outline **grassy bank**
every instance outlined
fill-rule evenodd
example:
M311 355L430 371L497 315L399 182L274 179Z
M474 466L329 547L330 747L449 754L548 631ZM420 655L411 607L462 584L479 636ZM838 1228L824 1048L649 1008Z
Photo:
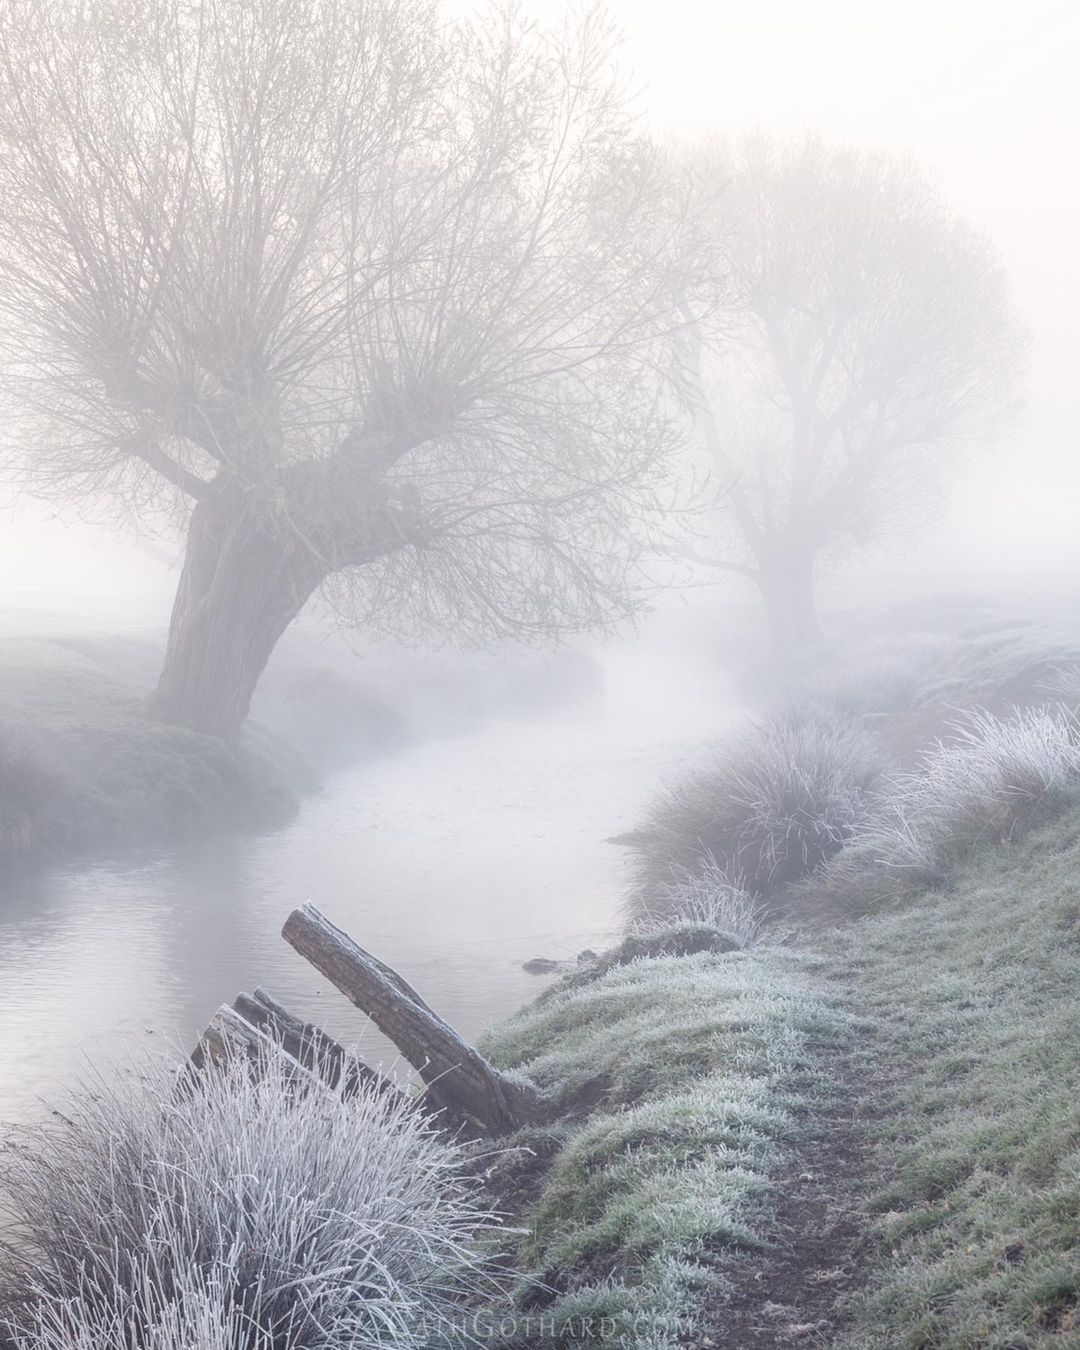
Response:
M498 1065L526 1073L561 1111L562 1124L508 1141L514 1151L501 1161L494 1183L528 1227L515 1258L521 1275L517 1299L529 1333L519 1339L530 1346L589 1344L667 1347L683 1343L701 1328L703 1309L722 1304L730 1288L728 1267L767 1243L772 1179L830 1088L822 1067L852 1033L849 1021L796 957L766 948L651 957L630 945L626 963L565 979L497 1032L485 1048ZM729 946L714 931L700 928L707 945Z
M826 1319L789 1319L810 1342L863 1350L1015 1350L1080 1345L1080 786L1077 648L1060 628L989 615L950 630L868 640L785 689L775 712L708 755L696 773L667 789L629 843L638 860L629 907L631 919L677 915L708 888L760 905L786 928L785 950L764 955L776 988L783 988L794 963L827 1008L854 1030L819 1047L807 1096L780 1096L788 1119L807 1113L784 1143L808 1176L821 1165L843 1164L856 1194L838 1196L860 1218L865 1245L836 1247L836 1266L855 1264L861 1293L841 1296ZM587 1234L592 1177L604 1167L585 1166L533 1217L541 1237L525 1250L543 1252L545 1223ZM788 1205L766 1186L739 1199L762 1232L772 1215L793 1226L781 1239L795 1251L820 1244L814 1208ZM758 1330L778 1302L821 1310L798 1270L780 1268L762 1253L757 1274ZM780 1326L757 1340L690 1280L685 1286L689 1303L713 1304L713 1343L727 1347L786 1343ZM848 1147L836 1149L814 1127L839 1095ZM564 1028L551 1025L547 1061L560 1056ZM771 1155L756 1177L788 1176ZM660 1167L678 1166L678 1149L662 1146ZM631 1245L621 1242L619 1255L640 1272ZM658 1038L657 1054L679 1053ZM680 1194L669 1175L662 1194Z
M155 722L144 711L145 690L156 654L151 644L128 640L82 642L39 639L9 639L0 644L0 863L23 859L169 843L215 830L256 828L282 822L292 812L299 766L281 744L255 732L235 749L211 738Z
M877 1183L869 1199L876 1216L867 1288L854 1310L857 1325L849 1343L863 1350L1015 1350L1080 1344L1080 910L1080 811L1074 809L1007 848L986 847L959 871L949 892L929 892L893 913L837 929L822 941L819 974L852 989L878 1027L895 1086L883 1102L883 1123L877 1128Z

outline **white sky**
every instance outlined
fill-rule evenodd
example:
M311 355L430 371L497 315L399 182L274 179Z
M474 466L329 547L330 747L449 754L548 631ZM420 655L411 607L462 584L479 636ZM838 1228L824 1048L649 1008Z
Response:
M651 119L663 130L740 132L757 126L780 133L816 130L831 139L911 153L935 175L954 207L992 235L1010 273L1017 302L1033 333L1031 401L1024 423L995 456L974 467L968 491L957 498L942 541L942 567L977 552L1025 569L1047 550L1070 555L1080 483L1076 452L1080 405L1080 10L1078 0L906 0L904 4L869 0L762 0L710 4L707 0L613 0L610 9L624 28L628 63L638 75ZM550 14L558 11L552 0L537 0ZM1068 560L1080 563L1080 548Z
M1070 553L1080 481L1075 445L1080 403L1076 376L1080 343L1080 2L1076 0L907 0L903 5L870 0L764 0L709 4L707 0L611 0L609 8L626 35L625 64L634 71L646 114L659 130L738 132L757 126L781 132L819 131L830 138L911 152L935 174L955 207L987 230L1000 248L1034 338L1031 403L1025 423L1000 453L980 464L947 524L936 566L977 554L1023 567L1049 548L1080 568L1080 539ZM21 515L33 528L42 565L33 584L36 593L49 589L48 573L69 574L66 555L85 547L86 534L30 512ZM19 589L15 571L32 576L26 534L8 519L0 543L0 593ZM530 0L538 19L556 18L563 10L562 0ZM94 546L101 564L125 550L99 538ZM136 570L130 568L109 585L128 585ZM77 584L89 586L95 573L84 570ZM147 576L137 583L149 602ZM159 570L143 555L139 567Z
M611 7L625 28L628 59L645 84L645 99L658 126L679 130L740 130L756 126L788 133L815 128L830 138L910 152L934 172L956 208L990 231L1004 254L1022 304L1034 324L1051 391L1059 377L1071 378L1077 345L1080 284L1077 245L1080 137L1080 7L1075 0L1038 0L1027 4L988 0L909 0L903 5L854 0L760 0L753 4L710 4L695 0L617 0Z

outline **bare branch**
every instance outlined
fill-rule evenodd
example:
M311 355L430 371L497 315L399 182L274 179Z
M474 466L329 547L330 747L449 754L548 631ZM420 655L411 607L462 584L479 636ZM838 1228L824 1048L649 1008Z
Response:
M1015 404L1025 358L1026 339L1010 305L1007 281L987 241L951 217L932 183L909 162L884 155L828 147L812 137L785 146L755 136L732 150L719 146L697 153L701 174L719 184L723 213L713 228L725 236L741 307L724 325L702 322L683 301L676 343L682 401L694 416L701 445L729 488L720 524L755 565L747 569L793 623L800 608L813 633L811 574L817 556L847 541L874 539L927 514L960 450L987 442Z

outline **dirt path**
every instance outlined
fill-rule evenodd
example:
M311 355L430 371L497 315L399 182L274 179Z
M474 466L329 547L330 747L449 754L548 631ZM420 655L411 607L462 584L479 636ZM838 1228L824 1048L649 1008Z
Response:
M715 1308L715 1317L691 1343L716 1350L762 1350L766 1347L833 1347L842 1325L836 1304L862 1282L868 1227L865 1198L871 1186L871 1160L867 1129L872 1120L867 1063L847 1059L839 1068L833 1100L806 1117L802 1122L809 1132L774 1178L774 1214L768 1233L771 1249L764 1255L754 1252L724 1270L735 1286L731 1298Z

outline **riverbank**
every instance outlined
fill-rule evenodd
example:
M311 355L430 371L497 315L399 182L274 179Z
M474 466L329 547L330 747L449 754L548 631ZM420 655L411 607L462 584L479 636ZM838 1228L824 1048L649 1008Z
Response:
M20 617L25 633L0 639L0 865L132 857L209 838L279 829L327 778L355 765L431 740L466 735L499 718L528 720L558 709L567 716L599 705L603 678L596 662L572 649L555 654L521 652L489 657L383 651L354 652L314 629L289 634L260 685L241 739L234 745L157 722L144 709L161 661L163 634L60 631Z
M313 771L280 739L255 726L236 746L152 720L143 709L156 650L149 641L38 637L5 639L0 645L0 863L106 854L173 845L212 833L273 828L287 821L295 810L298 793L313 784Z
M959 871L948 890L930 889L886 913L770 950L637 961L589 987L549 992L488 1042L495 1061L519 1068L570 1103L560 1129L506 1142L529 1150L526 1185L510 1166L500 1179L527 1230L518 1253L521 1309L538 1326L571 1328L569 1337L530 1335L523 1346L597 1343L573 1338L584 1317L605 1330L601 1345L710 1345L735 1350L792 1344L866 1350L1043 1350L1080 1344L1080 1010L1080 809L1073 809L1009 847L987 845Z
M519 1312L529 1329L510 1345L713 1346L734 1350L801 1344L868 1350L1024 1350L1080 1345L1080 1115L1076 1106L1080 1084L1080 727L1075 719L1075 646L1040 626L990 616L943 643L927 637L859 670L866 652L798 691L873 733L887 768L868 792L867 814L805 878L789 877L767 898L774 926L746 950L639 958L590 979L574 973L487 1040L488 1054L566 1104L559 1127L506 1142L527 1152L496 1175L496 1196L506 1198L526 1232L516 1252ZM724 824L713 843L738 838L746 860L747 825ZM720 771L697 782L691 802L728 781ZM667 899L701 902L701 889L679 882ZM902 809L903 830L883 831ZM636 846L659 848L657 832Z

